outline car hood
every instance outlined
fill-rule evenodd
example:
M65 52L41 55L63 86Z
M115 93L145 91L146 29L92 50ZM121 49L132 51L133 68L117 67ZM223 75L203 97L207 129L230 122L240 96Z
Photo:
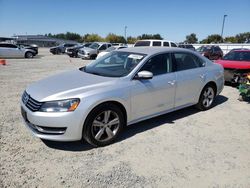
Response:
M98 50L87 47L84 47L83 49L82 47L82 51L89 52L96 52Z
M250 61L239 61L223 60L218 60L214 62L220 64L225 68L238 69L250 69Z
M53 50L58 48L60 46L55 46L57 47L51 47L50 50Z
M55 75L39 81L35 83L30 85L26 90L29 95L36 100L41 102L45 101L58 100L67 98L71 98L83 93L92 92L101 89L105 88L108 86L112 86L120 78L104 77L83 72L79 70L71 71Z

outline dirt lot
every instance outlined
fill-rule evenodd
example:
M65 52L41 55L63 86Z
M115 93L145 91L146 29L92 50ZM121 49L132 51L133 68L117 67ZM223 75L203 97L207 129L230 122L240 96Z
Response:
M93 148L85 142L70 142L66 143L50 142L44 142L37 138L33 137L22 121L19 102L22 93L28 84L55 73L77 68L88 62L80 59L71 59L65 55L50 55L47 49L41 49L39 56L33 59L13 59L7 60L7 66L0 66L0 106L0 187L216 187L227 187L231 188L240 187L250 187L250 104L237 101L238 93L236 89L229 86L225 87L221 95L217 98L215 107L205 112L200 112L192 108L188 108L139 123L128 127L116 143L102 148Z

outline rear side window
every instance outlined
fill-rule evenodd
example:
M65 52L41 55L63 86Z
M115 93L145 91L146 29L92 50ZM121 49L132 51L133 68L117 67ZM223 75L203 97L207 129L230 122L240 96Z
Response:
M161 42L159 41L153 41L153 46L161 46Z
M144 70L152 72L154 76L163 74L167 73L172 72L172 64L170 60L170 54L159 54L161 55L157 55L148 60L143 66L140 71L142 71Z
M201 59L196 56L192 54L186 53L174 53L173 56L174 56L175 68L178 71L186 70L200 67L205 66L205 64Z
M176 44L171 42L171 47L177 47L177 45Z
M164 41L163 46L169 47L169 42L165 42Z
M140 41L136 42L137 43L133 46L135 47L144 46L150 46L150 41Z

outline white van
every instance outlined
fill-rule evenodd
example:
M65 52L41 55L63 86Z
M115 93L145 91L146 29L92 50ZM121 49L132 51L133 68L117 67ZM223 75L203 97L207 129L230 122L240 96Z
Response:
M150 47L154 46L169 47L177 47L176 43L172 42L173 41L161 40L151 39L149 40L139 40L135 43L134 47L150 46Z

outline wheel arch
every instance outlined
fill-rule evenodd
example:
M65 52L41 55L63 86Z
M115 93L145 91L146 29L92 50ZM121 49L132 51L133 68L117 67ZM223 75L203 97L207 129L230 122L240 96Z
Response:
M216 82L212 81L210 81L203 87L202 91L206 86L210 86L213 87L215 91L215 95L217 95L217 88L218 90Z
M87 124L86 124L88 120L91 116L90 116L91 114L94 110L102 105L108 104L112 104L120 108L124 116L124 121L126 126L127 122L127 111L125 107L122 103L115 100L106 100L108 101L103 101L98 104L97 104L92 108L91 109L88 113L83 123L82 131L82 139L84 139L84 134L83 132L85 132L87 128Z
M126 124L127 122L128 114L126 109L124 105L125 104L123 104L120 102L116 100L106 100L108 101L103 101L99 103L92 107L90 111L88 113L83 123L83 127L85 127L86 122L90 115L93 111L95 109L102 105L108 104L112 104L120 108L124 116L124 120Z

